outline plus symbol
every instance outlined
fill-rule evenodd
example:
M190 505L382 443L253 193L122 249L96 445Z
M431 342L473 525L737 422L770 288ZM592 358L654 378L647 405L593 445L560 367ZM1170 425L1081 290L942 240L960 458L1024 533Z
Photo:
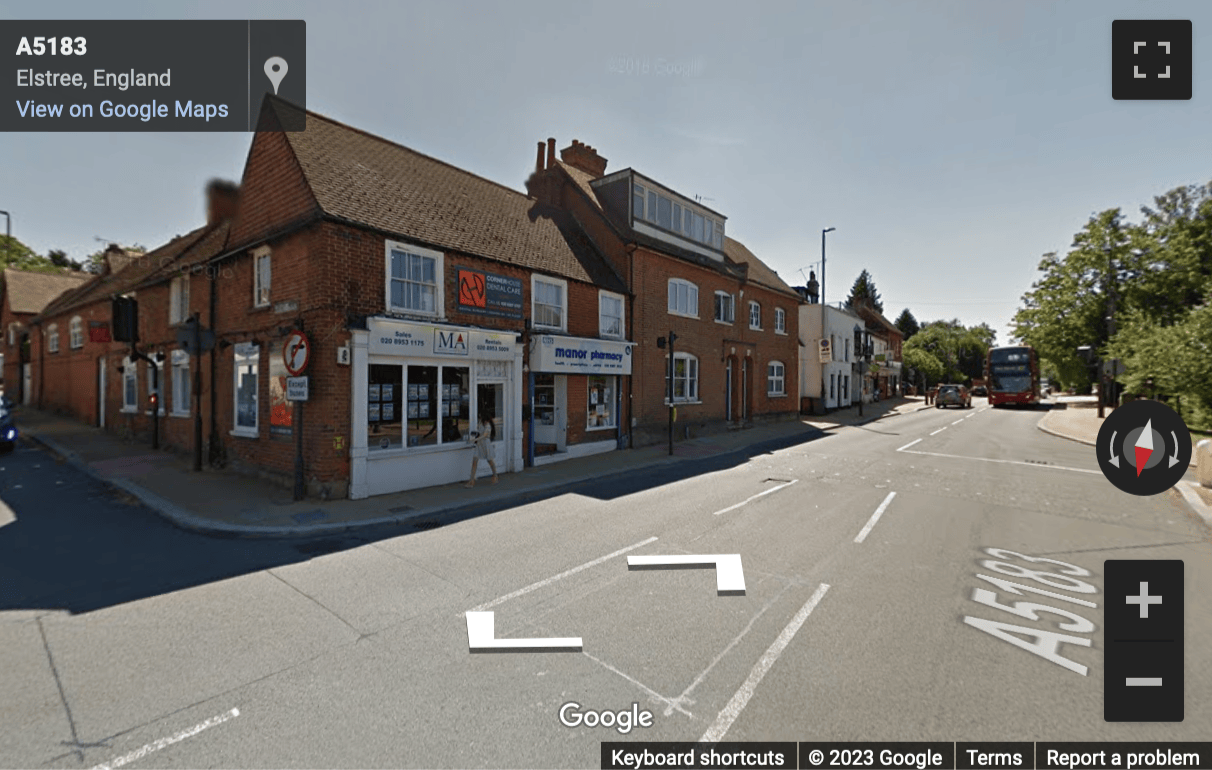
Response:
M1140 606L1140 618L1144 619L1148 619L1148 608L1150 604L1162 604L1162 596L1150 596L1148 593L1148 582L1140 582L1140 596L1128 596L1126 600L1127 604L1136 604Z

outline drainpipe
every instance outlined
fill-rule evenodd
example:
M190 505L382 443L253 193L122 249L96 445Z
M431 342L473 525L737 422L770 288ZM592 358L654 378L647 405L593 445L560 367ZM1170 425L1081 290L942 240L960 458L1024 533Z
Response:
M216 355L219 348L216 339L216 343L209 352L210 374L210 385L209 389L210 403L210 434L208 450L208 462L213 467L218 463L219 457L217 415L216 417L217 401L216 386L217 362ZM217 297L214 271L208 271L210 291L209 298L209 324L212 331L216 331Z

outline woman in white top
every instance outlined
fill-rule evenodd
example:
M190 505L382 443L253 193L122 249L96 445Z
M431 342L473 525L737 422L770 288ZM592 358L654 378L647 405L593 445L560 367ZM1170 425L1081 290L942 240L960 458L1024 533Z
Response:
M474 445L470 480L464 486L469 488L474 486L476 482L476 476L480 459L487 460L493 472L492 483L496 484L499 480L496 466L492 454L492 442L495 432L495 427L492 421L486 416L481 416L476 432L472 433L470 438Z

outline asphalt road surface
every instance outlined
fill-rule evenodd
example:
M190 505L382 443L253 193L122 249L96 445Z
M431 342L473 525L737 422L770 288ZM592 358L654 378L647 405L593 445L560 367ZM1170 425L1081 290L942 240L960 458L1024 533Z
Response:
M990 410L979 399L973 409L924 410L767 452L707 460L671 479L668 468L595 482L520 507L305 543L223 540L180 531L28 445L0 460L0 693L0 764L4 767L596 767L602 741L1066 741L1212 741L1212 614L1205 595L1212 582L1212 533L1173 490L1146 499L1119 492L1100 475L1093 448L1046 435L1035 427L1043 412ZM1103 721L1103 561L1109 559L1183 559L1185 566L1185 720L1181 723L1110 723ZM746 593L718 596L715 569L628 569L628 556L740 555ZM466 612L493 612L493 640L582 638L581 650L471 654ZM566 712L651 712L651 727L565 727L559 711Z

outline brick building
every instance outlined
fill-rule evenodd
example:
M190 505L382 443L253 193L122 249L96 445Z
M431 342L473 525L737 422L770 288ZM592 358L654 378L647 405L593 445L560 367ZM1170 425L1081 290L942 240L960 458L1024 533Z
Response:
M868 303L859 302L853 310L864 320L866 329L871 341L871 365L867 376L869 393L877 394L879 398L890 398L900 394L902 382L902 332L876 309Z
M677 410L676 438L750 425L758 421L793 418L799 410L798 351L799 295L747 248L725 234L725 216L630 168L605 175L607 161L591 147L575 140L555 158L555 139L539 144L535 171L526 186L535 201L568 211L627 284L627 311L636 344L637 361L629 397L632 407L634 445L662 442L668 436L669 348L658 348L658 339L674 335L672 398Z
M89 274L69 272L51 273L27 271L5 268L0 286L0 330L3 334L0 350L0 382L6 395L16 402L29 403L32 396L32 367L30 363L30 323L56 297L79 286L91 278Z
M195 441L192 416L202 414L206 456L212 464L241 468L290 485L295 479L297 439L301 439L304 483L312 496L356 498L467 479L473 450L464 438L482 416L494 424L494 454L500 472L520 470L524 465L616 449L625 444L631 354L622 281L566 212L391 142L309 112L306 133L256 132L238 191L219 189L228 210L213 213L207 225L130 263L120 265L54 304L37 320L46 331L110 316L113 295L133 295L139 306L140 350L159 363L159 434L166 445L189 450ZM44 372L39 384L43 406L146 439L152 427L149 403L153 366L119 343L86 340L64 352L35 351ZM297 330L307 335L311 349L298 360L308 378L308 400L300 405L286 400L286 339ZM217 339L212 350L190 358L176 338L194 312Z

